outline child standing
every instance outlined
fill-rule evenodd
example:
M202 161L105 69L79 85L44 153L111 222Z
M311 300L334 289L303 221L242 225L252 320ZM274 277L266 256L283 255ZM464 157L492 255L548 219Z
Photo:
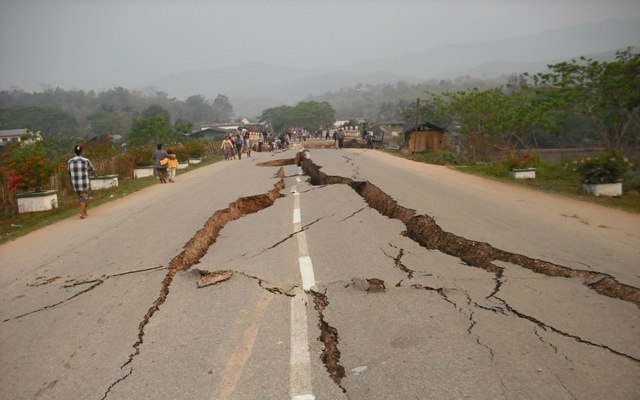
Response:
M167 157L160 161L161 166L166 166L168 173L169 182L174 182L174 180L179 162L177 158L172 150L167 150Z

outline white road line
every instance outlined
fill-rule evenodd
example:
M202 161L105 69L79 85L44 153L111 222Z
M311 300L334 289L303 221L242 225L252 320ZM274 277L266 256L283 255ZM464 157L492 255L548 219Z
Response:
M300 209L294 209L293 218L293 224L300 224L301 222L301 218Z
M290 394L293 400L314 400L315 396L312 394L310 364L310 356L308 346L306 305L305 304L306 293L299 291L291 301L291 359Z
M290 395L293 400L316 400L312 392L310 358L307 331L307 321L306 308L307 296L306 292L316 285L311 259L308 253L306 234L301 228L301 220L300 197L295 186L291 189L294 193L293 228L297 232L299 260L299 266L303 291L297 289L296 296L291 299L291 356Z
M302 279L303 290L307 291L311 289L315 284L315 280L311 258L308 256L299 257L299 263L300 271Z

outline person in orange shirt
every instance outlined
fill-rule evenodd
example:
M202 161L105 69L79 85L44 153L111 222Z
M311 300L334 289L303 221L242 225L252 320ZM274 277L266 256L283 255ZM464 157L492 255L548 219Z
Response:
M174 180L179 161L172 150L167 150L167 157L161 160L160 164L167 167L168 173L169 182L174 182Z

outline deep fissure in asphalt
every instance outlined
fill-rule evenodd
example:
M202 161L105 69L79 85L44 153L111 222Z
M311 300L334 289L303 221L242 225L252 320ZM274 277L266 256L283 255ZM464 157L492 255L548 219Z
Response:
M320 357L325 367L331 378L340 388L346 394L346 389L341 384L342 379L346 376L345 369L340 363L340 358L341 354L338 347L339 339L338 333L336 328L330 325L325 321L323 312L329 303L328 299L326 295L315 291L310 291L314 299L314 307L319 315L319 321L318 326L320 330L320 335L318 339L324 346Z
M172 281L178 272L186 271L196 264L206 253L209 247L217 240L219 233L226 224L242 217L262 210L272 205L279 198L283 196L279 193L285 188L282 167L277 174L280 179L269 192L259 195L242 197L232 203L226 208L217 211L209 218L205 224L184 246L184 250L170 261L169 269L163 281L159 295L148 310L139 325L137 341L133 345L134 351L129 355L128 359L120 368L122 369L131 364L133 360L140 352L140 347L143 343L144 329L158 309L167 299ZM128 372L110 385L105 392L102 400L106 399L110 391L117 385L133 373L133 369L130 365Z
M494 274L495 285L493 291L485 299L495 298L502 306L492 307L483 306L469 299L468 305L503 315L510 315L527 320L539 327L590 346L601 348L640 364L640 359L616 350L603 344L595 343L556 328L519 311L497 296L502 284L503 268L492 263L496 261L504 261L546 276L568 278L578 281L601 295L630 302L640 307L640 289L620 283L610 275L593 271L578 270L498 249L487 243L473 241L443 230L432 217L425 215L416 215L416 211L402 206L376 186L367 181L355 181L349 178L327 175L308 156L307 151L302 151L296 157L296 161L308 176L311 184L316 185L344 184L352 188L372 208L376 210L382 215L399 220L405 224L406 230L403 234L425 248L438 251L458 258L471 267L479 268ZM436 291L446 301L452 303L444 293L443 288L412 287ZM401 252L395 259L396 267L404 271L409 278L413 271L405 270L400 267ZM471 322L469 334L476 324L472 313L469 317ZM493 359L493 350L482 343L477 336L478 344L488 348Z
M532 258L498 249L487 243L467 239L445 231L429 215L417 215L416 211L400 205L392 198L376 186L367 181L355 181L350 178L327 175L309 158L305 156L305 152L300 152L296 158L297 162L308 176L312 185L344 184L350 187L363 198L368 205L383 215L403 222L406 227L406 236L427 249L437 250L460 259L470 266L482 269L501 276L504 268L494 265L494 261L507 262L546 276L570 278L580 282L602 295L630 302L640 307L640 289L619 282L613 277L604 273L573 269L546 261Z

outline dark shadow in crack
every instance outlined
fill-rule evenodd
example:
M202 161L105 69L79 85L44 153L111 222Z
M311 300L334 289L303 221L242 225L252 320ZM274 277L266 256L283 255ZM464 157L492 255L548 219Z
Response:
M443 230L432 217L425 215L416 215L416 211L402 206L376 186L367 181L355 181L349 178L324 174L319 166L314 163L305 152L299 152L295 159L310 178L310 182L314 185L343 184L347 185L360 195L369 206L383 215L403 222L406 227L406 236L427 249L440 251L446 254L459 258L468 265L494 273L499 279L504 269L495 265L493 261L504 261L546 276L570 278L576 280L602 295L630 302L640 307L640 289L619 282L613 277L607 274L594 271L578 270L498 249L487 243L467 239Z

